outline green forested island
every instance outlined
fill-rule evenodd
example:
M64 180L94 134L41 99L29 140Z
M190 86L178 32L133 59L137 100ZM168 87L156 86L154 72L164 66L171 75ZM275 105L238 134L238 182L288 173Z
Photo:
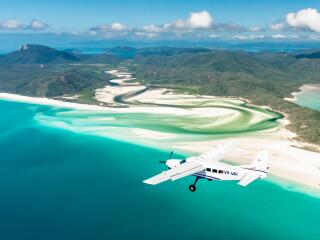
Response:
M258 105L268 105L273 109L289 115L291 123L290 128L299 135L299 139L314 143L320 144L320 112L296 105L283 99L290 96L292 92L297 91L302 84L311 83L320 83L319 69L320 65L319 53L293 54L285 53L230 51L199 48L173 48L167 47L139 48L119 47L106 50L104 54L92 55L86 55L73 50L59 51L45 46L28 44L17 51L0 57L0 91L35 96L58 97L69 94L80 94L80 101L94 103L92 97L95 89L108 84L111 77L103 70L121 66L130 70L140 82L149 85L173 88L179 91L187 91L191 93L221 96L232 96L245 98Z

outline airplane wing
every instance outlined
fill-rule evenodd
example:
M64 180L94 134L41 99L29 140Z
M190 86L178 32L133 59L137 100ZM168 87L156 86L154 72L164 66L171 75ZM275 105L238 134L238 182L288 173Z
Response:
M194 162L187 162L175 167L170 169L159 174L144 181L143 182L147 184L155 185L160 183L171 179L173 181L187 176L196 173L205 169L205 167L198 163Z
M226 143L225 143L213 148L206 153L200 155L199 158L203 160L219 161L223 159L224 155L230 150L238 143L234 141L230 141Z
M250 172L246 174L238 183L238 184L242 186L246 186L250 184L252 182L258 179L259 177L260 179L260 175L258 174L252 173Z

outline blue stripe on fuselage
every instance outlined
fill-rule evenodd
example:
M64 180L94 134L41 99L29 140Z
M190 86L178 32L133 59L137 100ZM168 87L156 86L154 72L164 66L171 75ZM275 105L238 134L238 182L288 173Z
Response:
M267 174L267 171L259 170L247 168L242 168L244 169L254 171L265 173Z
M210 176L200 173L195 173L197 174L192 174L193 176L202 177L200 178L205 178L213 180L221 180L221 179Z

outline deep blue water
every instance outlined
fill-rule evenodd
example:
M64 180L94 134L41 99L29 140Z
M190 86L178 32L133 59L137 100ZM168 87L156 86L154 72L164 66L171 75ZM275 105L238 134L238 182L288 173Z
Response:
M105 138L83 135L56 128L51 128L40 125L34 120L34 114L43 111L48 111L50 107L0 101L0 239L34 240L93 239L255 239L263 240L294 239L319 239L320 233L319 221L320 211L320 200L303 194L287 191L276 185L265 181L257 181L245 189L233 183L198 181L198 192L190 193L186 187L193 181L192 177L175 182L170 182L155 186L144 185L141 181L166 168L157 161L167 158L168 153L145 147L138 146Z

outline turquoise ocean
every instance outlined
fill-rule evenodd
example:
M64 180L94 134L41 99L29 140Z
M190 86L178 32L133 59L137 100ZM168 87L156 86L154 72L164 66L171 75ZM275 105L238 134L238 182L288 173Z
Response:
M295 102L300 105L303 106L313 109L320 110L320 88L315 89L306 91L305 91L297 95L297 99Z
M51 111L52 107L5 101L0 102L0 240L17 240L112 239L237 239L282 240L295 239L320 239L320 199L294 191L289 191L269 181L257 181L245 189L232 182L210 182L204 179L198 182L198 192L190 193L187 186L195 180L191 177L174 182L168 182L155 186L143 184L143 180L166 168L157 161L168 158L168 152L102 137L76 133L67 130L39 124L35 118L36 114Z

